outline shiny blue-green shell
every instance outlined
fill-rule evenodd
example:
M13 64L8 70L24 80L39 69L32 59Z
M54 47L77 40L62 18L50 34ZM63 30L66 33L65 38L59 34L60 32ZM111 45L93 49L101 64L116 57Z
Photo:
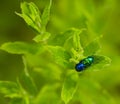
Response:
M75 67L76 71L80 72L81 71L82 71L88 67L91 66L91 65L94 61L94 57L92 56L87 56L89 57L85 58L82 60L77 64L76 65Z

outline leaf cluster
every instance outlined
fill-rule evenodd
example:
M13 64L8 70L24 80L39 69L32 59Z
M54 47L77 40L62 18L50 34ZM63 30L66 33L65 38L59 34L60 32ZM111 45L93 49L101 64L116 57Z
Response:
M87 38L84 33L88 30L84 28L79 29L73 28L67 30L59 34L53 35L45 30L50 16L50 11L52 0L47 4L42 14L34 3L21 2L21 13L15 13L23 18L27 25L36 31L36 35L33 39L34 43L26 43L21 41L4 43L0 48L0 49L12 54L18 54L22 56L24 67L22 78L17 78L17 82L0 81L0 93L4 94L5 97L11 98L10 104L61 104L65 103L66 104L70 104L73 102L76 104L77 101L83 104L94 104L92 103L101 104L114 104L114 100L110 101L111 97L105 90L103 90L97 82L93 82L89 79L88 79L81 75L81 73L87 73L87 71L93 72L96 70L102 70L102 68L110 63L110 59L106 56L100 55L99 52L100 48L99 39L101 37L97 37L89 42ZM74 69L75 65L82 59L90 55L94 55L95 60L93 64L83 72L77 73ZM30 75L29 66L31 66L33 70L31 71L38 73L42 77L50 83L45 83L43 87L37 86L32 76ZM86 42L86 44L83 43Z

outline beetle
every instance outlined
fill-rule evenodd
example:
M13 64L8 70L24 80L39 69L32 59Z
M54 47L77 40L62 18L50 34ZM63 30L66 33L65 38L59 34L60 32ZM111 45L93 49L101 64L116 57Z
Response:
M76 71L80 72L81 71L82 71L90 66L91 66L91 65L94 61L94 57L92 56L87 56L89 57L82 59L78 64L77 63L75 67Z

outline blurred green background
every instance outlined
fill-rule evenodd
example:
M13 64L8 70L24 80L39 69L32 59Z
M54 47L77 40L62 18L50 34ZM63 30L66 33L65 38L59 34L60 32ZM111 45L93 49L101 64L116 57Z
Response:
M51 15L49 23L47 27L47 29L50 33L55 34L62 32L69 28L73 27L78 28L87 28L89 31L90 35L94 38L102 34L103 36L100 40L100 41L102 48L100 53L109 56L112 60L112 61L111 65L103 70L98 72L94 72L90 75L102 85L102 87L105 87L115 99L117 103L118 104L120 104L120 51L120 0L53 0L53 2L51 10ZM24 0L1 0L0 3L0 44L2 44L9 41L22 41L31 42L33 37L35 36L35 35L34 31L29 28L22 19L15 14L15 11L20 12L20 3ZM15 81L17 76L19 76L22 71L23 66L21 56L17 55L12 55L2 51L0 51L0 80L6 80ZM25 0L29 2L31 1L35 3L39 8L42 11L45 6L49 1L50 0ZM0 104L6 104L1 94L0 96Z

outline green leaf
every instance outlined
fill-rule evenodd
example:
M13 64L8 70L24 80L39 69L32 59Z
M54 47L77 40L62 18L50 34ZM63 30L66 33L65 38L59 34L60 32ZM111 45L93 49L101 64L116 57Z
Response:
M75 30L75 32L73 36L73 44L71 41L72 44L70 45L74 47L72 48L70 48L72 55L71 62L73 60L74 62L74 59L76 63L77 62L81 59L82 59L83 55L83 46L82 48L80 40L80 36L81 32L85 29L80 29L82 30ZM69 42L70 42L70 41L69 40ZM68 42L68 44L69 44L69 43ZM67 47L67 46L66 45L66 47Z
M71 58L70 54L63 48L59 46L48 46L48 52L49 50L54 59L57 64L63 66L64 67L68 67L66 68L71 67L71 64L69 62L70 57Z
M49 20L50 14L50 10L52 2L52 0L50 0L50 2L45 8L43 12L41 18L41 22L42 28L44 31Z
M111 59L109 57L105 56L93 55L94 59L94 61L92 65L90 66L88 70L90 71L93 70L100 70L106 66L110 65L111 63Z
M81 32L85 29L78 30L76 29L72 30L74 31L73 38L73 48L78 52L80 53L78 54L82 54L83 53L83 49L80 42L80 36Z
M22 42L9 42L4 44L0 47L0 49L1 49L8 52L8 53L15 54L35 54L39 53L39 50L41 50L41 46L37 44L30 44Z
M71 63L74 59L74 61L78 60L77 61L82 58L83 54L83 49L80 42L80 35L84 29L79 29L81 30L78 29L72 28L68 30L63 33L55 35L55 36L48 41L49 44L52 45L57 46L61 46L65 48L68 53L70 53L72 58L71 61Z
M88 44L84 49L84 55L87 56L93 55L97 53L100 49L100 45L97 38L96 40L95 38L95 40Z
M33 39L33 40L38 43L39 42L45 41L50 37L50 33L46 32L42 33L44 34L38 35Z
M58 93L57 95L56 91L58 87L58 85L53 85L49 86L51 85L47 85L43 87L38 95L35 100L34 104L59 104L60 98L59 96L58 98Z
M17 98L18 96L18 98L21 97L20 89L18 85L16 83L7 81L0 81L0 93L4 94L5 97L13 98Z
M80 59L81 60L83 57L83 47L81 46L80 37L81 34L84 29L78 30L80 29L74 29L73 27L72 32L73 30L72 36L67 39L64 45L65 48L68 52L69 50L70 55L71 53L72 58L70 60L71 62L78 63Z
M67 76L63 85L62 91L61 94L62 100L66 103L64 104L69 104L67 103L71 100L75 93L77 88L78 76L78 74L74 71L70 71Z
M90 33L88 29L85 30L81 33L80 38L81 45L83 48L83 49L90 43L94 40Z
M66 31L62 33L58 34L57 34L49 40L49 44L53 45L57 46L55 45L60 46L65 46L63 45L67 42L66 41L72 38L72 42L73 44L73 36L76 34L78 34L82 31L74 28L70 28L72 29L69 29ZM74 45L72 45L72 46L73 46Z
M24 19L27 24L39 33L41 32L41 23L40 14L39 10L35 4L31 2L31 3L30 3L25 2L21 3L21 8L22 14L16 13L18 15Z
M27 67L27 63L24 57L23 57L24 71L22 78L22 82L21 80L22 84L28 93L32 95L33 96L35 96L37 93L37 89L35 84L32 78L29 74Z

